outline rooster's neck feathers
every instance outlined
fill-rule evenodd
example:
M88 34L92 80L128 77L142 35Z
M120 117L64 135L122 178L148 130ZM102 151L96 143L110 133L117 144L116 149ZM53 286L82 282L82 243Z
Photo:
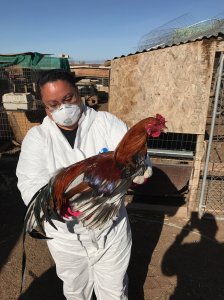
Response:
M150 120L151 122L155 119L150 117L143 120L142 120L130 128L116 148L114 153L114 157L116 161L120 164L126 164L129 162L131 162L133 157L140 151L146 151L146 147L147 137L148 135L146 129L146 125L150 124Z

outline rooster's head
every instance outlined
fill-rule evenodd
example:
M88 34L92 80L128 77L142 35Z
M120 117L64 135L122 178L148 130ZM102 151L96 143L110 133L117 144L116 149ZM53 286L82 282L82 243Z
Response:
M147 123L145 127L148 134L149 135L153 137L159 137L162 131L163 133L167 128L165 124L166 123L165 119L162 115L158 114L155 115L157 116L153 118L149 118L149 122Z

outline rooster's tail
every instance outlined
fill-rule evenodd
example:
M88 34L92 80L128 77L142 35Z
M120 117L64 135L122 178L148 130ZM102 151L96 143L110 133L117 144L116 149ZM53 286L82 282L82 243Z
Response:
M52 215L56 216L56 220L61 217L56 213L52 190L52 184L53 178L48 184L44 186L35 194L31 200L27 209L26 214L24 220L24 231L29 233L32 237L41 239L48 238L44 229L43 222L45 220L49 222L55 229L57 229L52 220ZM37 226L38 230L36 228Z

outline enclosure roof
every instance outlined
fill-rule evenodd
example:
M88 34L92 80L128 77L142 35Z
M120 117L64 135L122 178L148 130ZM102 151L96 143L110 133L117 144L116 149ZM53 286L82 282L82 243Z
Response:
M191 39L185 41L170 43L163 43L159 45L146 49L141 50L143 51L137 51L134 53L130 53L126 55L122 55L119 57L115 57L111 60L113 60L129 56L139 54L146 52L152 51L154 50L163 49L168 47L177 46L182 44L186 44L192 42L200 41L205 39L209 40L208 39L216 38L220 40L224 40L224 31L222 32L217 32L215 35L214 33Z
M43 54L36 52L26 52L24 53L10 54L8 55L4 54L0 54L0 68L6 68L12 66L18 66L22 68L30 68L39 69L43 70L60 68L61 69L70 70L69 63L67 58L55 57L53 57L49 54Z
M23 52L21 53L7 54L0 54L0 56L10 56L25 55L32 55L37 52ZM53 55L51 54L43 54L39 53L39 54L44 55Z

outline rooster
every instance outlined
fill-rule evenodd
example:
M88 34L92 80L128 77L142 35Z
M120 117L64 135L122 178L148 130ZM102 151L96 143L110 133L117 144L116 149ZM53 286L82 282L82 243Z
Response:
M122 202L122 198L126 193L133 181L137 183L139 179L150 176L146 165L147 145L147 136L158 137L166 129L165 122L165 118L158 114L154 117L149 117L140 121L128 130L114 151L107 152L96 155L71 165L59 171L32 199L27 211L25 219L25 226L27 231L33 234L34 238L37 231L33 229L35 220L39 228L39 233L46 237L42 221L46 219L53 227L57 229L52 220L55 218L65 222L65 216L68 217L65 212L70 212L70 216L74 216L88 228L92 229L97 228L101 228L110 220L116 217Z

